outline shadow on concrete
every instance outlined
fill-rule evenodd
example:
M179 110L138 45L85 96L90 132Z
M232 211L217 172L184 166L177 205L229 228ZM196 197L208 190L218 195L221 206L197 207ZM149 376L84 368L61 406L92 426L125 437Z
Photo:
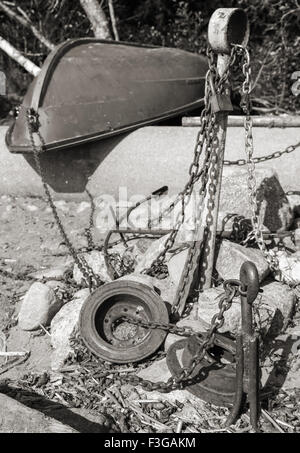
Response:
M124 134L112 138L75 147L68 149L47 151L40 156L41 164L45 174L46 181L53 190L58 193L80 193L85 191L89 179L109 154L128 134ZM23 154L24 157L28 164L37 172L33 154Z

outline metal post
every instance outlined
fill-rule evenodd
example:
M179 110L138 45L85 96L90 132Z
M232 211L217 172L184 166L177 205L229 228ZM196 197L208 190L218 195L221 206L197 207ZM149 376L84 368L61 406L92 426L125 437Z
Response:
M244 392L248 394L248 398L250 410L250 422L254 431L258 431L259 401L259 348L258 337L255 332L253 326L253 322L252 305L258 294L259 290L259 280L257 268L252 262L245 262L242 266L240 271L241 291L243 293L241 297L242 321L242 326L241 333L243 346L244 362L244 367L243 388Z
M220 8L215 11L211 17L208 28L208 40L212 49L217 55L217 71L221 77L224 73L229 61L233 43L234 44L246 45L248 40L249 32L249 26L246 13L242 10L237 8ZM204 251L202 271L200 268L200 282L202 281L202 287L205 288L211 287L212 274L213 270L216 233L219 207L221 184L227 125L228 111L223 110L220 104L220 109L216 114L217 118L218 130L217 138L218 142L218 153L215 157L216 161L216 170L214 180L211 176L207 184L215 186L215 192L214 205L210 214L212 218L211 232L206 239ZM230 92L228 86L228 99L230 105ZM206 218L206 213L204 210L204 223Z

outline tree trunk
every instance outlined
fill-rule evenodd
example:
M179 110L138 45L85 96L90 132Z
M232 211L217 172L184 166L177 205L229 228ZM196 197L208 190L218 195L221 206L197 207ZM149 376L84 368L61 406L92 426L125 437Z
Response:
M13 47L10 43L0 36L0 49L5 52L8 56L15 60L18 63L27 71L31 74L36 77L39 73L40 72L40 68L32 62L23 56L17 49Z
M95 36L100 39L113 39L110 32L109 25L106 15L104 11L98 2L98 0L80 0L81 5L85 12L92 26L93 31Z
M1 1L0 2L0 10L1 10L6 13L9 17L15 20L25 27L31 30L32 32L39 41L46 47L51 50L55 49L55 45L53 44L44 37L40 32L30 21L24 12L19 8L23 15L23 17L19 15Z

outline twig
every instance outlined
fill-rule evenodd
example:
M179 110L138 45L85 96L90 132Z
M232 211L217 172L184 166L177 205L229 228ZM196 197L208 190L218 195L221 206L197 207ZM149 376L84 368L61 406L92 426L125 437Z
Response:
M175 433L181 433L183 424L182 420L179 420L177 425L176 428Z
M51 337L51 335L47 330L42 324L39 324L40 328L49 336Z
M153 427L155 424L157 428L161 430L161 429L166 430L170 430L170 427L164 424L163 424L147 414L143 413L143 411L135 406L134 404L130 403L128 403L129 408L139 416L142 422Z
M26 356L22 357L21 357L16 361L10 364L9 363L1 368L0 371L0 375L5 373L11 369L21 364L27 360L30 355L30 352L26 353Z
M29 353L25 352L10 352L0 351L0 357L23 357L27 355Z
M291 425L278 419L276 419L276 422L281 425L291 429L294 430L294 427Z
M285 432L271 416L266 410L262 409L261 412L262 414L265 418L268 421L281 433L285 433Z

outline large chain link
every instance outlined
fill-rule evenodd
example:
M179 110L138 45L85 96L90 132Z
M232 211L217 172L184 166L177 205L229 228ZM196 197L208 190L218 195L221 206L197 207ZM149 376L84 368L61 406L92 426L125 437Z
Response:
M92 268L87 263L83 256L79 257L66 232L58 213L47 183L45 177L42 165L41 164L40 155L45 148L45 141L40 132L40 125L38 113L31 109L26 110L26 119L32 148L37 169L40 175L47 200L52 212L58 228L64 242L83 276L87 286L91 288L101 286L103 283L99 276L95 274ZM34 133L37 135L40 141L40 147L37 146L34 139Z

